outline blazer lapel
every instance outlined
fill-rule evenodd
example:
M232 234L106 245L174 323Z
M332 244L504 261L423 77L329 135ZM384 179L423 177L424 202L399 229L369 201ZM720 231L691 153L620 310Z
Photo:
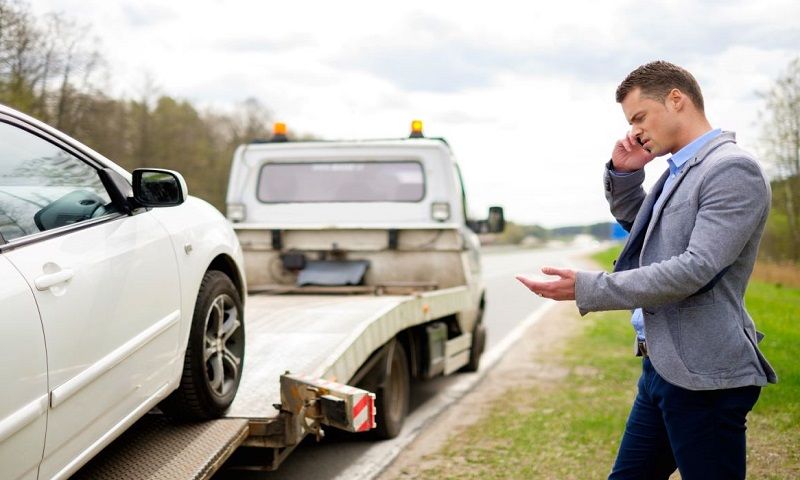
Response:
M647 226L644 242L645 245L655 225L659 220L664 207L690 169L697 164L697 158L694 158L692 161L688 162L678 174L669 187L668 190L662 192L663 199L655 208L652 212L651 218ZM668 169L659 181L663 185L662 179L665 182L670 173Z
M661 192L669 174L668 169L659 179L645 198L639 209L628 239L623 249L615 266L614 271L623 271L640 267L639 260L640 254L643 246L650 222L654 205Z

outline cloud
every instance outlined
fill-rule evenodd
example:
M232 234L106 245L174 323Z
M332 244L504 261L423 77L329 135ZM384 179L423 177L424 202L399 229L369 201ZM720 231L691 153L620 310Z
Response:
M123 4L121 8L123 16L127 24L133 27L149 27L180 18L180 13L162 5L154 4L148 4L140 2Z
M432 119L443 124L454 125L458 125L467 124L471 125L480 124L490 124L496 121L496 119L471 113L461 110L448 110L435 114Z
M515 75L532 76L568 77L590 82L602 82L620 79L645 57L636 51L624 52L604 50L576 42L545 49L509 50L501 47L477 44L467 40L452 39L425 47L386 45L376 45L360 53L358 57L343 61L339 66L359 68L387 80L406 91L422 91L438 93L453 93L472 88L483 88L492 85L499 75L510 73Z
M352 66L385 78L405 90L443 93L460 91L469 88L488 87L496 70L508 68L514 64L506 55L472 45L455 42L445 42L426 47L418 47L394 46L375 48L362 52L358 57L350 62Z
M686 9L668 5L658 5L645 9L623 9L614 28L565 23L552 31L548 37L511 38L465 31L447 18L439 18L423 13L408 14L384 33L352 45L331 62L334 68L357 69L383 79L408 92L452 93L491 86L498 76L507 73L525 76L547 76L572 79L592 83L617 82L638 65L661 58L680 64L694 63L744 45L761 51L796 50L800 47L800 31L793 22L765 21L763 9L752 15L741 15L742 4L700 3L688 14ZM800 9L789 4L786 14L792 16L800 15Z
M221 39L217 37L213 39L212 45L215 50L230 53L242 54L271 52L290 53L294 50L317 46L317 41L309 34L295 34L278 38L266 38L262 35L242 36Z
M754 19L739 19L735 21L722 21L711 16L705 18L701 10L693 19L664 19L665 23L673 27L668 29L654 29L646 17L634 19L633 28L630 35L631 39L636 39L633 49L643 53L651 51L664 55L673 55L702 57L716 55L739 46L746 46L765 51L790 49L795 50L800 46L800 32L795 25L782 25L778 24L766 25Z
M402 17L390 31L345 45L343 50L330 61L335 68L360 70L386 80L405 91L449 93L490 85L496 71L511 68L519 60L514 53L495 48L475 36L469 36L448 20L435 17L427 13L413 12Z

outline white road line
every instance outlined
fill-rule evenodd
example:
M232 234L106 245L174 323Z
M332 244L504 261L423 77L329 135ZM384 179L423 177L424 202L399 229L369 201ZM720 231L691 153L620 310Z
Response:
M405 447L415 440L428 424L448 407L471 390L517 341L521 339L524 332L548 313L558 302L548 301L529 315L512 330L496 345L484 353L479 371L471 374L459 373L454 382L435 396L416 409L407 418L401 434L393 440L376 443L365 451L356 462L340 472L334 479L349 480L370 480L375 478L389 466Z

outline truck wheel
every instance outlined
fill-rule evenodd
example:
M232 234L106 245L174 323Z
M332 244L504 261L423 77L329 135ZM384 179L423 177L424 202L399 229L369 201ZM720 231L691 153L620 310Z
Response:
M373 432L378 439L388 439L396 437L401 431L409 406L410 378L406 354L401 342L395 342L389 361L389 370L383 384L376 392L376 428Z
M482 321L479 321L476 325L473 331L472 341L469 362L461 370L465 372L477 372L480 365L480 360L485 348L486 336L486 329Z
M185 355L182 377L178 388L159 405L165 413L178 420L202 420L220 417L233 401L241 378L243 363L245 337L242 302L237 290L226 274L212 270L206 273L201 283L193 315L192 324Z

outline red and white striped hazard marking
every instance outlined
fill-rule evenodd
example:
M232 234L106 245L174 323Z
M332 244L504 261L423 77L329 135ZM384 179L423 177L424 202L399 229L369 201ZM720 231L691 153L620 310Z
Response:
M376 427L375 416L375 395L371 393L365 392L358 397L354 397L355 404L354 405L352 411L353 424L357 432L366 431Z

